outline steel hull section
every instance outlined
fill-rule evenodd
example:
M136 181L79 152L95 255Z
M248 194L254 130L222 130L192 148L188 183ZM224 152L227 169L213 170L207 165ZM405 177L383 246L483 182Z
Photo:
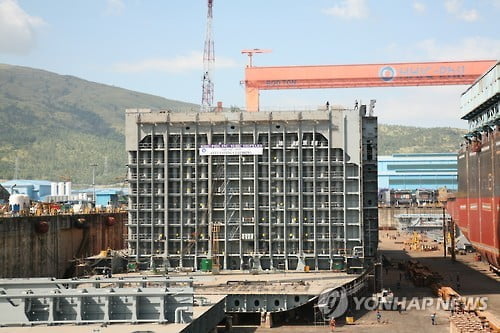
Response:
M453 202L449 202L447 208L453 219L462 232L481 255L493 266L500 268L500 261L499 230L498 212L500 204L500 197L492 198L458 198ZM493 210L488 207L494 207Z
M458 191L455 200L449 201L447 208L454 221L476 249L486 258L491 265L500 268L500 227L499 222L500 212L500 168L498 171L496 166L500 164L500 130L496 127L492 132L483 135L479 143L466 145L458 154Z

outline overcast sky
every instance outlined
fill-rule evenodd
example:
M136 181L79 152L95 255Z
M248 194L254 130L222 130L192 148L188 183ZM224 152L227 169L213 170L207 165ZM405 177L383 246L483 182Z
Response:
M500 59L500 0L312 0L308 1L272 0L214 0L213 23L216 63L214 71L215 100L223 102L225 106L245 106L244 90L241 84L247 59L239 51L250 48L272 49L272 53L256 55L253 63L257 66L352 64L461 60ZM200 104L201 100L202 57L206 26L207 5L205 0L0 0L0 63L33 67L173 99ZM460 120L459 98L466 86L441 87L338 89L273 91L261 91L261 109L276 109L314 107L326 103L352 106L356 99L368 103L370 99L377 99L375 111L380 123L398 124L430 127L434 126L467 127L466 121Z

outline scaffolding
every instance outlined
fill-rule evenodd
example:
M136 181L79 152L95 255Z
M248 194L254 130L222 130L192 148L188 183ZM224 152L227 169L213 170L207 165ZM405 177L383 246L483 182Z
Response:
M202 259L218 259L221 269L249 269L257 256L263 269L303 269L306 265L313 269L332 269L340 248L346 261L355 247L363 247L364 256L370 258L376 254L378 236L377 203L377 122L375 117L368 117L358 110L346 110L248 113L244 112L188 113L131 109L126 112L126 124L129 177L129 253L139 261L146 261L152 256L163 256L171 267L192 267L198 270ZM217 225L216 239L213 229Z

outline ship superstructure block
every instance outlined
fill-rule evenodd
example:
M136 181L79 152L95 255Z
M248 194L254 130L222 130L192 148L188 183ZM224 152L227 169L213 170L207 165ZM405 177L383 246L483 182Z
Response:
M305 269L330 269L354 262L369 262L376 255L378 240L377 194L377 117L365 116L366 108L363 104L359 109L337 109L313 111L185 113L144 109L127 109L126 114L126 148L128 155L129 206L128 245L130 253L136 260L158 265L199 269L208 259L220 263L221 269Z

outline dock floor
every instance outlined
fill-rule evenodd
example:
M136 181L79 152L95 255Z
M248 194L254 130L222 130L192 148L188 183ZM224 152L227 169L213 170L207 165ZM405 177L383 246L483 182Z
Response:
M463 296L476 296L488 297L488 310L497 316L500 316L500 278L489 271L487 262L478 262L474 260L474 254L458 255L455 263L451 262L450 256L443 258L443 250L429 252L415 251L409 251L407 246L403 251L404 246L401 242L408 239L409 235L401 235L397 238L397 231L380 231L380 239L379 248L380 252L393 262L415 259L443 276L442 284L456 288L456 277L459 276L460 286L459 293ZM400 314L396 311L381 311L381 323L376 322L376 311L360 311L353 314L355 321L354 325L346 325L343 319L337 320L337 326L334 332L373 332L377 333L398 332L449 332L449 323L450 311L436 310L436 319L437 325L432 325L431 316L434 311L431 307L424 310L414 310L404 311ZM395 267L383 272L383 286L392 290L396 297L416 297L420 299L427 297L438 300L429 287L416 287L411 281L404 279L404 274ZM253 326L238 327L236 332L249 333L278 333L282 332L291 333L315 333L332 331L328 326L300 325L288 325L269 329ZM400 273L402 273L400 284L401 288L397 290L397 284L400 280ZM219 329L220 333L225 331Z

